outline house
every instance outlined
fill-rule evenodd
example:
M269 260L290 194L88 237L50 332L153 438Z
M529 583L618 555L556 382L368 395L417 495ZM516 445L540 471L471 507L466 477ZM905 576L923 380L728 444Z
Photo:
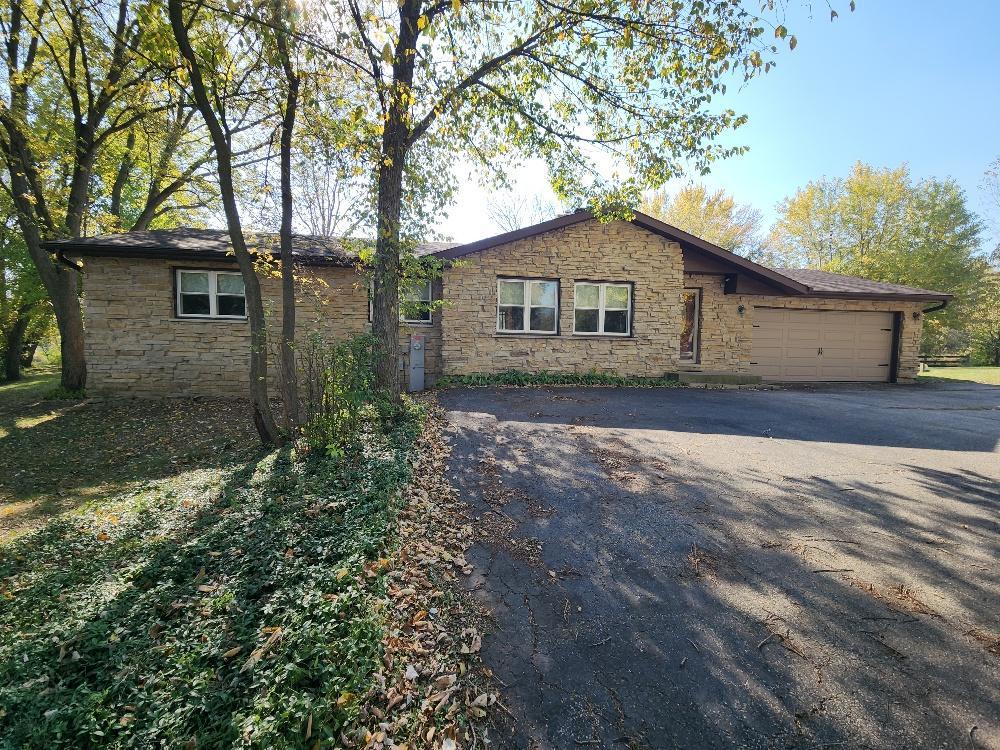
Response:
M412 335L423 335L426 377L519 370L572 372L603 371L651 378L679 372L685 379L715 377L732 382L787 381L910 381L916 376L923 315L948 303L948 294L810 270L772 269L738 256L642 213L630 221L599 222L587 210L468 244L430 243L416 251L446 261L441 280L411 290L412 300L444 299L441 309L413 313L401 323L401 352L406 360ZM244 313L243 287L224 230L177 229L129 233L48 243L50 251L82 262L89 390L148 396L191 394L244 394L247 384L249 329ZM370 328L367 283L354 255L336 240L296 236L298 335L340 339ZM279 278L265 273L261 279L268 315L280 312Z

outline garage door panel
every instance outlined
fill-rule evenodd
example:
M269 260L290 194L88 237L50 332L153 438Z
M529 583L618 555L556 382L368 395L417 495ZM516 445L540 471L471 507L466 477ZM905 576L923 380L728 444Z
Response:
M785 381L888 381L892 333L892 313L800 310L755 307L751 363L754 372L766 380Z

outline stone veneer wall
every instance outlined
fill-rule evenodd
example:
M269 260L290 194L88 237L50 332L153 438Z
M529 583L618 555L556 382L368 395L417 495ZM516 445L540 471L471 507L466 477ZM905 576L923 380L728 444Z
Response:
M593 220L476 253L445 273L441 331L444 374L498 373L505 370L602 371L638 376L659 376L677 370L683 273L683 261L680 246L624 221L602 224ZM555 335L533 334L497 334L497 277L504 276L560 279L559 333ZM634 316L631 337L573 335L574 280L634 282Z
M685 363L684 368L712 372L750 372L752 338L753 310L755 306L848 311L883 311L903 313L898 374L898 381L911 381L919 372L919 348L922 331L923 315L914 320L913 313L921 311L932 303L905 301L826 299L822 298L757 295L724 295L722 276L706 274L685 274L685 288L702 288L700 360L697 364ZM739 316L738 307L742 304L745 308L744 316Z
M83 301L89 391L93 393L121 393L142 397L197 395L245 396L248 384L249 325L247 321L179 318L174 315L174 269L179 268L208 268L236 270L235 264L87 257L84 261L84 290ZM354 268L302 267L297 286L297 338L300 343L315 333L327 341L337 341L369 330L367 282ZM440 365L439 313L434 326L412 326L401 323L400 342L405 357L410 331L428 334L426 370ZM281 310L279 278L268 276L261 279L266 314L277 320ZM277 376L277 367L268 373Z

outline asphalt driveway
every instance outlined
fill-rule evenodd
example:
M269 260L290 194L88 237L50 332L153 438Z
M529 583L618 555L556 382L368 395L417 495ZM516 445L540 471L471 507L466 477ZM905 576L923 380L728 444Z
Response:
M719 391L562 388L453 390L442 393L454 448L449 472L476 515L479 540L468 556L477 568L469 585L491 614L496 628L484 641L483 657L496 676L506 713L492 740L500 748L841 747L1000 748L1000 388L959 384L915 387L839 387L767 391Z

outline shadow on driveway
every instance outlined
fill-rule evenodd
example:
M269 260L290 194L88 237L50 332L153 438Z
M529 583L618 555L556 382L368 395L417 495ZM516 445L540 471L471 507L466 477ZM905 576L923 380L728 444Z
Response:
M452 479L475 510L480 540L468 557L478 567L470 586L492 613L497 629L484 643L484 657L501 683L501 698L517 719L496 729L499 747L1000 747L999 517L1000 505L1000 389L838 388L818 390L722 391L603 389L467 389L441 393L453 433Z

